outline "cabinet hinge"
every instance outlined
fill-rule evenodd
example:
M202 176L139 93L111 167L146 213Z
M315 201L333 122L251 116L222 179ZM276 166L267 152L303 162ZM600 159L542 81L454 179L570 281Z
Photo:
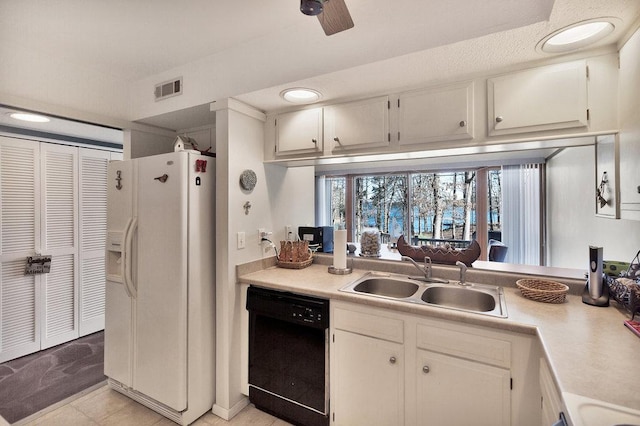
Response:
M586 69L586 78L589 79L589 67L587 64Z
M335 422L335 412L333 412L332 415L332 421Z
M398 98L397 103L398 108L400 108L400 98L399 100Z
M587 109L586 113L587 119L588 122L590 119L590 109Z
M277 126L277 119L274 119L274 126Z
M510 389L513 390L513 378L510 378Z
M400 134L399 130L397 135L398 141L400 141Z
M390 106L390 100L388 100L388 109L392 108Z
M388 134L388 142L390 142L390 131Z
M620 54L618 53L617 57L618 69L622 68L621 67L621 63Z
M332 337L332 342L335 343L335 334L333 334Z

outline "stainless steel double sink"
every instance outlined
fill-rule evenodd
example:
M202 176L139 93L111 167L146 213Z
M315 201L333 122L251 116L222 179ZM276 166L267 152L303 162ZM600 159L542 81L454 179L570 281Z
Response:
M397 274L374 272L368 272L360 278L344 287L340 291L383 298L410 303L432 306L504 318L508 317L503 289L498 286L470 283L461 284L453 282L446 284L426 282L424 277L416 277Z

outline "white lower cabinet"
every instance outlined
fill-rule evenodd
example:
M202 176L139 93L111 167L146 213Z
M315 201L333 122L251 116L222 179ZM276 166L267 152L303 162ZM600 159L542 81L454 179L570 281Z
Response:
M417 424L446 426L469 425L505 426L510 424L510 370L489 366L484 364L424 350L417 350L417 367L414 371L417 375L416 398Z
M560 394L556 387L549 367L545 359L541 357L540 364L540 372L541 404L541 426L546 426L553 425L559 418L560 413L562 410L562 403Z
M333 386L334 397L330 400L334 401L334 425L387 425L402 424L404 415L404 346L400 344L336 329L334 333L335 339L334 377L339 378Z
M331 417L333 425L446 425L536 426L540 424L540 388L538 380L539 347L534 337L472 325L467 325L338 301L332 301L330 364Z

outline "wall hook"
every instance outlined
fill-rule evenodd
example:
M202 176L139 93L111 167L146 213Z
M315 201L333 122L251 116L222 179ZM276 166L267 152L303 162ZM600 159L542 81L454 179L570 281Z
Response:
M122 171L118 170L116 172L117 176L115 179L116 183L117 182L116 186L115 186L117 190L121 190L122 188L121 179L122 181L121 172Z

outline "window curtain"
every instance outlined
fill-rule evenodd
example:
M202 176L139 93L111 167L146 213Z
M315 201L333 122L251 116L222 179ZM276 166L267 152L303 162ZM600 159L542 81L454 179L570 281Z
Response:
M541 172L542 164L527 164L523 165L502 166L502 242L508 246L505 262L521 264L540 265L541 205Z

